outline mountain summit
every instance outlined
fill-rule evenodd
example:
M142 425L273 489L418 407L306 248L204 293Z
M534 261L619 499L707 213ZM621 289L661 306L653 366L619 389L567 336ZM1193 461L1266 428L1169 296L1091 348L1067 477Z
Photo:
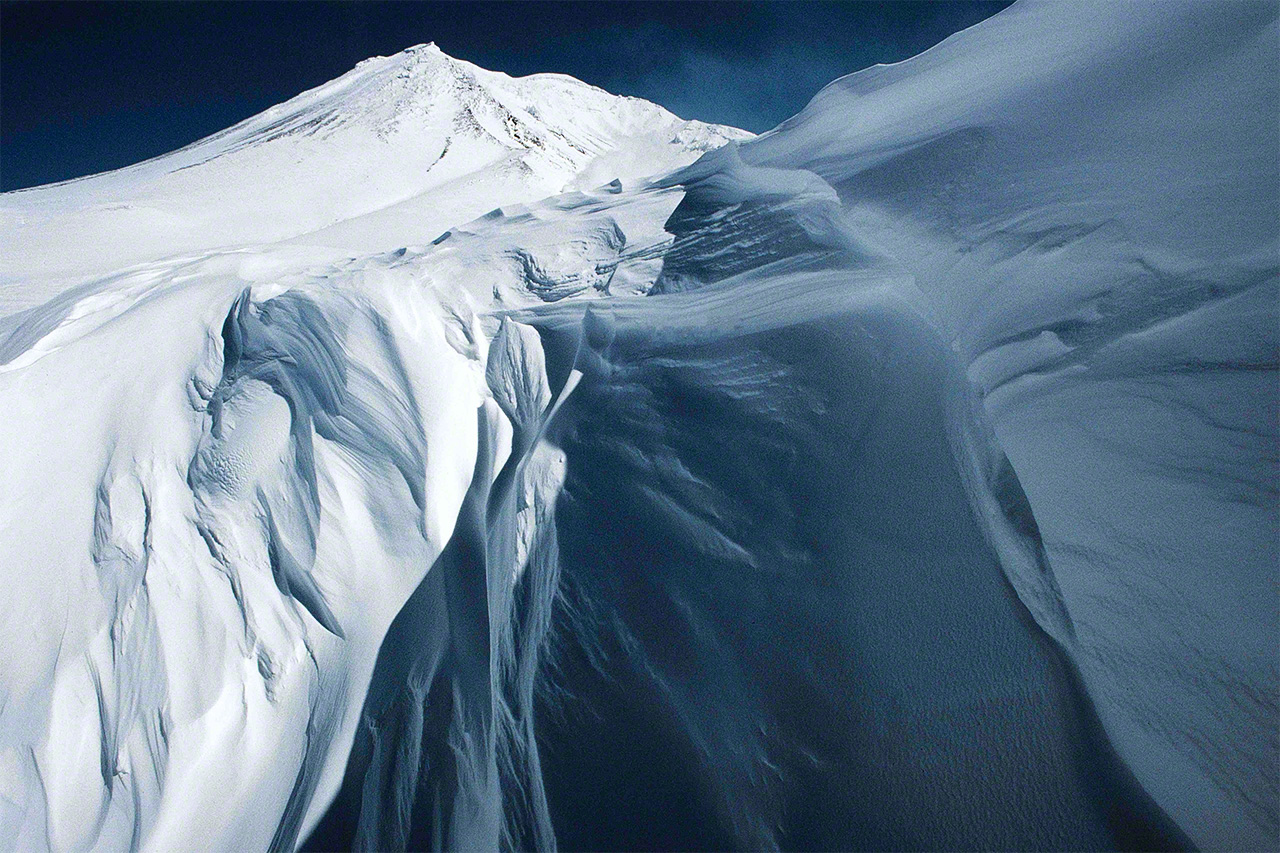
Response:
M7 194L0 201L0 230L25 252L0 260L0 281L10 286L0 305L10 310L37 302L43 290L30 287L34 279L66 280L87 270L101 272L168 255L293 239L366 253L429 241L447 228L501 205L531 201L568 189L662 173L687 164L706 151L752 135L742 130L681 119L655 103L610 94L566 75L540 74L516 78L450 57L432 43L363 61L348 73L183 149L121 170Z

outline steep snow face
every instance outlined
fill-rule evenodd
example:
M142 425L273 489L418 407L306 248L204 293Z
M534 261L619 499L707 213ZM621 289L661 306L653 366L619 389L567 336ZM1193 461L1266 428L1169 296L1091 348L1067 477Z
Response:
M234 254L124 277L108 297L81 302L75 317L1 369L4 532L0 563L11 606L4 622L5 644L23 651L0 663L3 703L1 826L15 848L245 848L293 845L313 797L331 796L385 629L447 542L471 474L484 369L452 336L469 334L407 276L389 273L326 288L324 270L283 283L277 269ZM121 383L105 382L93 365L111 364Z
M1020 4L910 61L836 81L782 127L740 150L743 162L759 167L795 166L816 173L840 195L843 224L909 272L963 364L1028 500L1043 560L1013 579L1035 610L1060 612L1044 624L1069 647L1117 750L1160 804L1204 847L1267 847L1276 843L1280 720L1277 469L1280 164L1280 28L1275 5L1213 6L1141 4L1112 8Z
M0 240L7 248L0 258L0 311L32 306L87 274L179 254L292 239L361 255L427 242L447 228L499 206L535 200L568 188L587 187L668 171L727 141L751 136L743 131L680 119L653 103L610 94L561 74L514 78L453 59L431 44L363 62L348 74L177 152L118 171L0 196Z
M0 661L0 830L19 847L610 848L1073 849L1276 846L1278 830L1277 503L1280 32L1275 5L1021 3L910 61L837 80L781 128L651 181L625 181L604 149L558 180L562 192L363 254L349 250L382 229L409 235L426 206L516 179L494 167L316 233L280 227L280 243L174 257L79 281L47 303L0 321L0 578L12 592L0 641L23 652ZM550 163L631 120L625 111L585 108L552 139L547 103L597 103L563 77L509 79L455 63L525 128L506 137L522 163ZM367 64L302 99L362 104L331 138L399 139L428 98L397 96L435 52ZM321 143L304 131L267 141L283 113L205 141L221 153L186 172L257 162L260 152ZM493 140L509 128L483 97L471 112ZM155 162L93 180L144 184Z

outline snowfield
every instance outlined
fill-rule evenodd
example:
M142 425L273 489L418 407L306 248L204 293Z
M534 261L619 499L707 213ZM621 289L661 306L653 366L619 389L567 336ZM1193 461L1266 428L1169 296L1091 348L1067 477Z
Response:
M422 46L381 59L183 150L119 171L0 196L0 580L7 592L0 639L0 849L812 848L825 849L1270 849L1280 844L1280 468L1280 11L1274 3L1020 3L918 56L835 80L794 117L761 137L693 121L555 74L510 79Z

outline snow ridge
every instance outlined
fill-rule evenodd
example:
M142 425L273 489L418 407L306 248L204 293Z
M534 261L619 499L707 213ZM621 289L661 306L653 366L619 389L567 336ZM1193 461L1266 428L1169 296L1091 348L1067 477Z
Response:
M0 233L8 245L24 245L24 251L0 256L0 311L31 307L86 276L175 255L290 240L339 253L368 254L428 242L445 230L503 204L525 203L571 188L591 189L614 180L631 181L685 165L706 151L750 133L681 119L653 103L613 95L560 74L512 78L447 56L432 44L364 62L347 74L181 150L119 171L0 196Z

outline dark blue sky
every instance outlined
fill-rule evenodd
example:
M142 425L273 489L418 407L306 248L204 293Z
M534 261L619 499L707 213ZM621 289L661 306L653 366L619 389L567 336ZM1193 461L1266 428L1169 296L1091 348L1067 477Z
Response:
M6 2L0 3L0 189L9 190L121 167L183 146L341 74L362 59L433 40L448 54L515 75L544 71L564 72L613 92L655 100L680 115L762 131L797 112L818 89L836 77L876 63L902 60L1001 9L1008 2L807 3L299 2Z

